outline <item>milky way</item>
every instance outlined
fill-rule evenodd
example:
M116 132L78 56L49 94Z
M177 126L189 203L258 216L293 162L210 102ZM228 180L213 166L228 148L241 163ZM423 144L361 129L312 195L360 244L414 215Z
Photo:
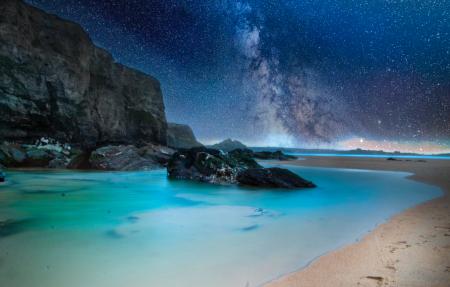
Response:
M162 84L169 120L190 124L200 139L206 142L231 136L254 145L314 146L342 142L354 138L365 138L377 141L429 141L450 147L450 1L296 1L247 0L241 1L215 0L211 1L169 0L164 1L148 0L121 1L69 0L65 1L29 0L31 4L79 23L88 31L95 43L109 50L117 60L156 76Z
M269 55L264 55L261 38L264 28L261 24L253 24L249 18L252 12L251 5L238 3L236 7L239 18L236 29L236 44L245 60L243 68L245 74L243 84L248 102L248 115L255 131L259 132L254 137L262 136L262 141L272 145L285 145L294 146L306 141L330 141L339 136L344 122L336 113L343 112L336 106L332 107L333 97L322 90L314 81L314 76L309 70L300 67L289 73L280 71L280 62L277 58L273 49L269 50Z

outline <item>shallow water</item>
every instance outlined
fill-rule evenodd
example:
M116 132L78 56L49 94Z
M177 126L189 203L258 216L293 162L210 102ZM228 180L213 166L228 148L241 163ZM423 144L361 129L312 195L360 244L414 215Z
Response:
M442 194L438 188L406 179L407 173L315 168L288 167L315 182L319 188L294 191L264 190L166 180L165 171L139 172L29 172L11 171L7 173L8 183L0 187L0 221L10 220L0 226L0 285L10 287L151 286L255 286L302 267L318 256L356 240L395 213Z

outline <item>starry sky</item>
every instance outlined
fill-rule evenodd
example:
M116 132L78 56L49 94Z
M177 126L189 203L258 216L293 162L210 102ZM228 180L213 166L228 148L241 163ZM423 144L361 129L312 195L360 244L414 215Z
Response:
M95 43L111 52L117 61L141 70L158 78L162 85L168 120L191 125L200 141L208 143L230 137L251 145L266 146L315 147L367 147L363 143L370 143L375 148L404 145L420 148L431 146L450 150L450 0L374 0L370 1L334 0L245 0L241 1L221 0L198 1L192 0L27 0L30 4L79 23L86 29Z

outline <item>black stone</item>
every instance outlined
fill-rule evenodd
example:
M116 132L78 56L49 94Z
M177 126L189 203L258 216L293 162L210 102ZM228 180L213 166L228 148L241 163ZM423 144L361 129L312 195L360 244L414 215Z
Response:
M227 153L218 150L202 147L177 151L168 162L167 169L169 178L180 179L189 179L214 183L236 183L236 176L238 172L250 168L256 168L261 166L247 154L239 152Z
M264 187L279 188L309 188L316 187L316 185L310 181L306 180L302 178L296 174L286 169L278 168L253 168L242 171L238 174L236 179L240 184L250 186Z

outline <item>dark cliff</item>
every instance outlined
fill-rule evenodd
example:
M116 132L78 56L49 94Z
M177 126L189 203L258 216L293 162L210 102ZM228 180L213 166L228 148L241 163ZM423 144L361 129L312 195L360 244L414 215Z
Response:
M183 148L183 149L204 146L198 142L192 130L188 125L172 123L168 123L167 138L167 146L178 149Z
M19 0L1 0L0 5L0 140L24 142L31 141L41 137L51 137L64 142L78 143L86 147L91 147L108 143L128 143L139 145L149 142L165 144L167 128L163 101L159 82L154 78L145 74L116 63L109 53L93 44L86 32L77 24L46 13Z

